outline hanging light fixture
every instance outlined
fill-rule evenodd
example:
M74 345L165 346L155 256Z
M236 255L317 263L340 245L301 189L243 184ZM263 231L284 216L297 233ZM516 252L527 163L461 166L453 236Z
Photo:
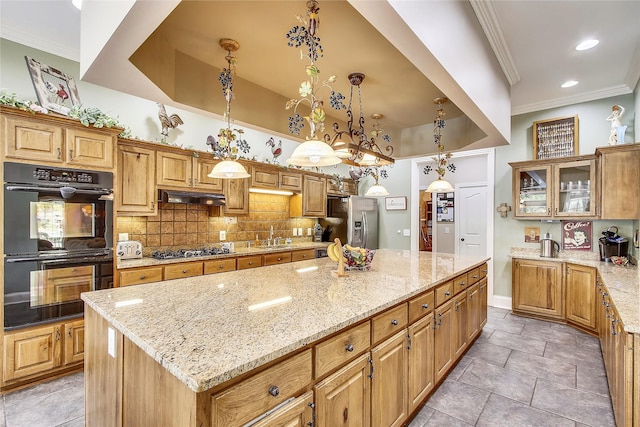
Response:
M374 171L373 168L369 168L368 174L374 177L375 184L366 191L365 196L376 197L385 196L390 195L386 188L378 183L379 173L377 166Z
M431 193L442 193L454 191L453 186L447 181L443 179L447 169L453 173L455 172L455 165L448 160L452 157L452 153L444 153L444 146L442 143L442 130L446 124L444 118L445 114L442 105L449 100L445 97L439 97L434 99L434 104L438 104L436 117L434 121L434 141L438 148L437 157L432 158L436 163L435 171L438 175L437 179L431 183L425 191ZM427 175L432 169L426 166L424 171Z
M208 176L212 178L230 179L247 178L251 176L243 166L233 158L237 153L237 147L232 147L232 143L240 141L241 130L231 128L231 118L230 111L231 101L233 97L233 77L237 60L231 53L237 51L240 47L237 41L228 38L224 38L219 41L220 46L228 52L225 58L227 61L227 67L222 70L219 76L226 102L226 108L224 116L227 126L221 130L218 136L219 141L213 141L212 146L216 145L215 153L221 156L223 160L216 164Z
M342 162L330 146L317 136L324 131L325 113L322 100L318 98L318 90L323 87L327 87L330 91L330 106L338 110L346 107L342 102L344 96L333 91L329 85L335 82L336 76L330 76L328 80L320 82L320 71L315 63L323 53L317 33L318 25L319 3L314 0L308 0L307 5L307 18L298 15L298 19L302 25L296 25L287 33L288 45L292 47L304 46L309 50L305 55L310 61L310 65L306 65L306 73L309 78L300 84L299 93L302 98L289 100L286 105L286 109L293 109L295 115L289 118L289 132L298 135L306 120L310 130L306 140L295 149L290 158L286 160L287 164L298 166L314 167L335 165ZM298 106L303 103L309 104L310 112L308 116L301 117L296 111Z
M350 96L347 111L347 128L344 132L340 130L337 123L333 124L334 135L330 138L327 134L325 138L336 153L341 158L344 163L354 166L384 166L394 164L394 160L391 156L393 153L393 146L390 145L390 138L387 134L383 136L388 145L385 147L386 155L377 143L377 139L383 131L379 124L378 120L382 118L382 114L375 114L371 116L375 119L374 129L371 133L371 138L368 137L364 128L365 122L362 104L361 85L365 77L363 73L355 72L348 75L350 85ZM357 88L358 95L359 113L358 128L354 130L353 125L354 114L352 108L352 104L354 87Z

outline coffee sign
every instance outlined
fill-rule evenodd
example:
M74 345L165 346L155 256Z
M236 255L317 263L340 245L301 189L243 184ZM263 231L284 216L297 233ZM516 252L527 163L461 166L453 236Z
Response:
M592 221L561 221L562 229L562 250L583 250L588 251L592 250Z

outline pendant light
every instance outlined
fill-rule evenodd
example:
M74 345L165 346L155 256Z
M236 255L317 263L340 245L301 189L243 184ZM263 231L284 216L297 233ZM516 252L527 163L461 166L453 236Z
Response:
M223 160L216 164L208 176L212 178L231 179L247 178L251 176L241 164L232 158L233 151L232 144L236 139L239 139L239 130L231 128L231 124L230 107L233 96L233 76L235 73L235 64L237 60L231 54L239 49L239 43L233 39L224 38L219 41L220 46L227 51L226 59L228 66L221 71L219 79L222 85L223 91L226 101L226 106L225 117L227 124L226 129L221 129L218 144L223 156Z
M434 141L438 148L437 157L434 157L436 164L435 170L439 177L429 185L425 192L432 193L443 193L455 191L454 190L453 186L443 178L446 172L445 168L452 172L455 172L455 166L448 160L452 157L452 153L444 153L444 145L442 144L441 133L446 124L444 117L445 114L442 105L448 101L448 98L444 97L439 97L434 99L434 104L438 105L436 117L434 121L434 129L433 133L434 137ZM425 173L429 173L431 170L431 166L425 168Z
M373 170L369 171L369 174L375 178L375 184L366 191L365 196L376 197L386 196L390 194L386 189L386 188L378 183L379 173L376 167L375 173Z

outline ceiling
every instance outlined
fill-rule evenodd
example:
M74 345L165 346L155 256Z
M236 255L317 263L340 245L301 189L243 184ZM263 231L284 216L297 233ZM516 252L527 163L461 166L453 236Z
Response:
M518 114L633 92L640 76L640 1L482 1L472 0L466 5L473 11L511 87L511 112ZM234 54L238 59L238 100L234 104L234 115L243 113L242 99L252 98L255 103L263 103L262 111L275 111L268 104L273 102L286 117L290 114L281 107L288 98L298 98L297 87L306 77L298 49L288 47L284 36L289 29L298 23L295 16L305 14L304 1L182 1L131 58L135 65L177 103L216 113L223 111L224 102L216 79L219 68L225 65L224 52L218 45L219 38L228 37L236 39L242 47ZM396 131L432 123L435 113L434 98L445 95L346 1L321 1L319 34L326 54L317 63L325 80L332 73L339 77L333 87L348 97L349 85L346 76L352 72L363 72L366 76L361 88L365 118L370 125L373 112L385 114L381 122L385 130ZM1 37L77 61L80 56L80 14L68 0L28 1L0 0ZM598 38L601 44L588 51L576 52L573 47L585 38ZM446 106L447 120L466 117L458 107L450 103ZM472 123L464 123L465 132L473 138L481 137L482 132ZM174 77L163 75L165 68L157 65L157 60L173 62ZM579 80L579 85L566 89L559 88L568 79ZM279 117L272 127L265 116L265 127L269 129L288 123ZM254 111L252 118L239 118L250 123L263 122ZM339 120L344 120L344 112L331 112Z

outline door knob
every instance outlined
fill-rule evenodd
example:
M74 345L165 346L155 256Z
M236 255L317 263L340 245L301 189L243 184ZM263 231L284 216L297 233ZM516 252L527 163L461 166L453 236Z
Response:
M459 240L463 241L466 239L462 238Z

